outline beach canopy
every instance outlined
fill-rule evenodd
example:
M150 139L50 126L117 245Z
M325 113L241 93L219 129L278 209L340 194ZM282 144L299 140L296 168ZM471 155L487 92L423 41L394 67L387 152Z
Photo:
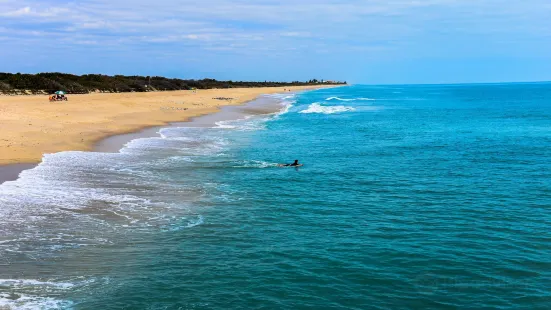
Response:
M60 95L65 95L65 92L63 91L56 91L55 94Z

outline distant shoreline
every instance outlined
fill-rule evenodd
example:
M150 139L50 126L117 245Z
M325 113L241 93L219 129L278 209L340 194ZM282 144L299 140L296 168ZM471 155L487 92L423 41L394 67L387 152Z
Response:
M189 90L179 90L181 89L173 90L149 90L144 92L134 91L92 91L85 93L72 93L68 92L67 95L77 95L100 94L112 94L135 93L149 93L168 92L191 91ZM12 97L21 96L39 96L41 97L51 95L53 94L49 92L44 90L37 91L25 90L14 90L14 93L6 93L0 92L0 96ZM317 88L345 86L349 84L316 84L318 85L298 86L287 86L286 88L289 89L296 87L310 87ZM214 90L228 90L235 89L237 88L208 88ZM262 87L243 87L249 89L260 88ZM284 88L286 87L281 86L280 88ZM199 90L206 90L204 89L196 89Z
M334 81L328 81L313 79L306 81L281 82L267 81L262 82L256 81L221 81L213 79L181 79L156 76L129 76L117 75L113 76L97 74L76 75L56 72L52 73L23 74L19 73L0 73L0 93L7 95L39 95L52 94L58 91L63 91L70 94L111 93L142 92L161 91L192 90L272 87L322 86L337 85L346 85L346 82Z

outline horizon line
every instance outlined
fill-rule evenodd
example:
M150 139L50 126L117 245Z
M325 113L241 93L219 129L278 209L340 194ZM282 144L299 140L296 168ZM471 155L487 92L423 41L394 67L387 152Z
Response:
M459 85L487 85L510 84L538 84L551 83L551 80L545 80L541 81L511 81L505 82L507 81L499 82L462 82L440 83L383 83L379 84L365 83L349 83L346 85L351 86L359 85L368 86L443 86L450 85L448 86Z

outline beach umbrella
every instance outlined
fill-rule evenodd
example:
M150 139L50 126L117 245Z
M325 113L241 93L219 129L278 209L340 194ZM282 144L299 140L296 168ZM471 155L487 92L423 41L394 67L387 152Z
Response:
M55 93L55 94L60 95L65 95L65 92L63 91L58 91L56 92Z

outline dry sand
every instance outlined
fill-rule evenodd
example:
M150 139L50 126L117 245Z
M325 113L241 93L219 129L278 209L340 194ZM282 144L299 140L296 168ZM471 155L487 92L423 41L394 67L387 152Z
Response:
M250 88L199 90L195 93L191 91L178 91L135 93L116 93L112 94L102 93L79 95L69 95L69 102L49 102L47 96L0 96L0 165L38 163L44 154L70 150L90 151L99 140L109 136L132 132L148 127L164 125L170 122L185 121L192 117L215 112L222 106L242 104L263 94L282 93L284 88ZM321 87L286 87L287 90L297 91ZM212 99L216 97L229 97L235 99L230 101Z

